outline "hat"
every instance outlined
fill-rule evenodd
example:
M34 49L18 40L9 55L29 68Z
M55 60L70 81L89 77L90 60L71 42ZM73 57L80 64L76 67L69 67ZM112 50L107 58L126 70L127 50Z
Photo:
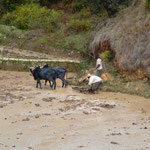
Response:
M88 77L90 77L91 76L90 72L87 76Z

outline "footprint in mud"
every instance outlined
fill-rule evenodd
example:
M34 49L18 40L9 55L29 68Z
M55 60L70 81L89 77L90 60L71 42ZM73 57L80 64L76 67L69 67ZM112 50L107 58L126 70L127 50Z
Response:
M137 125L137 123L132 123L132 125Z
M130 133L125 133L126 135L130 135Z
M37 107L41 107L41 105L37 103L37 104L34 105Z
M98 108L92 108L92 110L99 111L101 110Z
M33 148L29 146L28 147L29 150L33 150Z
M31 120L27 117L27 118L21 120L23 121L27 121Z
M149 129L146 127L142 128L144 127L139 128L142 129Z
M40 116L39 115L35 115L35 117L37 120Z
M111 140L111 144L119 145L119 143L112 141Z
M52 114L48 113L43 113L42 115L46 116L50 116Z
M16 134L18 135L23 135L23 133L21 132L19 133Z
M13 124L18 122L16 121L14 121L10 123L12 123Z
M51 101L57 99L54 97L50 97L48 98L43 98L42 100L46 102L53 102Z
M84 146L80 145L82 146L78 146L78 148L84 148Z
M104 108L111 109L115 107L117 105L105 104L101 103L101 104L95 106L99 106Z
M0 108L2 108L8 105L6 104L0 104Z
M120 132L118 133L114 133L108 134L105 136L111 136L122 135Z
M90 113L91 112L83 111L84 114L89 115Z

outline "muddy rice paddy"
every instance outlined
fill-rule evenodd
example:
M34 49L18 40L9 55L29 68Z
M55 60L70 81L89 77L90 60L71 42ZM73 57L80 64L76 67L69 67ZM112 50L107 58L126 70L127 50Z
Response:
M61 88L61 82L57 80L57 88L55 91L50 89L48 84L46 87L42 81L43 90L35 88L35 82L28 72L18 72L0 71L0 144L0 150L150 150L150 99L146 99L141 97L128 95L117 93L107 93L101 92L98 94L83 94L72 90L71 85L67 88Z

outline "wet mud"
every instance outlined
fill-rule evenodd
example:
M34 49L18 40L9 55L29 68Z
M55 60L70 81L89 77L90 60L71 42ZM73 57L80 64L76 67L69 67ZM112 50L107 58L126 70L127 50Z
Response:
M45 86L42 80L42 85L43 89L39 89L35 88L36 84L32 77L26 72L18 72L0 71L0 145L0 149L3 150L79 150L130 150L150 150L150 99L146 99L142 97L135 96L118 93L100 92L97 94L85 94L72 90L71 86L64 88L61 87L61 82L57 79L57 86L56 90L50 89L49 85Z

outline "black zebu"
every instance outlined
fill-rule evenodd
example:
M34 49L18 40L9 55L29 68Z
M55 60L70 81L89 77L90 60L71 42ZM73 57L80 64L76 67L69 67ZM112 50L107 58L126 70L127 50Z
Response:
M57 74L57 79L58 77L61 81L62 79L62 87L65 87L63 86L67 87L68 83L67 79L66 81L65 78L65 74L67 76L67 70L65 68L61 67L48 67L48 65L47 63L44 67L43 65L43 68L51 68L55 70ZM45 82L45 86L47 82L47 81L46 79ZM51 83L49 80L50 85L51 87ZM67 78L68 77L66 77L66 78Z
M52 87L54 86L54 89L56 89L56 84L57 72L52 68L40 68L39 66L34 69L31 69L30 67L30 72L31 72L35 80L37 81L36 88L38 88L38 84L39 84L41 89L42 89L40 80L52 81L53 84Z

